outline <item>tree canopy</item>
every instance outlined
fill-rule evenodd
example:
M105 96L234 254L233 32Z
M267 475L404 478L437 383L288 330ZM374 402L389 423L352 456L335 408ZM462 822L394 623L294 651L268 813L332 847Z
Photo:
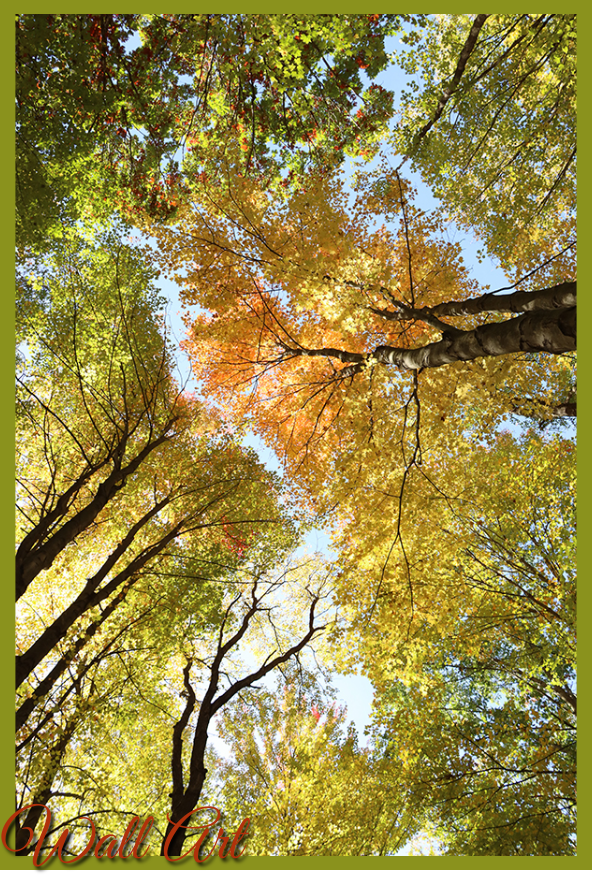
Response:
M344 712L337 707L331 687L325 690L318 680L306 675L294 678L286 676L278 690L235 702L225 713L220 732L231 749L231 758L222 760L216 771L212 792L233 812L250 812L252 822L251 850L254 854L311 856L350 855L387 855L401 849L417 824L407 802L407 790L390 769L385 759L359 744L353 724L346 728Z
M113 857L129 820L151 825L139 848L173 861L209 857L427 854L451 856L575 856L575 820L575 539L574 494L576 389L575 134L575 16L571 14L284 14L17 14L17 502L16 571L17 810L10 849L39 863L56 846L63 861L79 853L96 828L103 857ZM363 739L340 706L330 677L356 669L372 681L374 703ZM166 283L176 285L184 311L183 349L193 372L183 379L167 317ZM482 259L494 260L507 278L496 290L458 239L459 229L476 237ZM303 541L313 525L330 535L332 555L308 555ZM274 474L249 446L251 433L280 460ZM398 107L392 76L405 78ZM426 210L425 185L437 201Z
M475 230L509 270L517 260L526 261L543 238L555 252L574 242L576 129L576 16L567 14L492 14L470 15L446 14L431 17L413 51L400 54L400 62L406 72L416 74L402 98L402 120L393 133L395 147L413 163L436 194L463 224Z
M388 64L383 41L415 17L406 15L191 14L136 15L30 14L17 16L17 186L18 228L22 241L33 245L49 233L58 233L61 222L88 210L102 216L115 205L133 219L145 212L161 220L173 216L197 173L217 173L229 142L241 146L243 170L265 175L270 182L288 182L311 166L326 166L342 159L345 151L354 155L371 154L392 113L392 96L379 85L364 86L360 72L373 79Z
M88 722L91 702L95 711L110 701L107 695L90 696L116 657L158 648L179 614L177 636L187 637L215 621L228 571L244 556L264 552L268 564L280 558L294 540L294 527L281 506L281 492L276 479L230 437L216 435L218 424L200 414L200 407L175 384L169 348L159 332L155 309L161 302L150 283L151 274L138 252L106 237L91 243L69 240L59 257L21 279L24 287L37 291L37 308L22 310L27 348L19 381L19 446L24 458L20 463L17 593L20 628L17 663L19 753L23 759L47 759L54 737L60 759L75 732ZM40 791L24 782L36 800L47 796L61 760L50 752L51 775L42 777ZM149 646L129 644L129 637L148 637Z
M331 471L328 503L332 505L341 486L346 495L377 473L382 481L387 469L396 480L412 464L434 456L465 440L470 420L489 430L518 405L538 397L551 418L554 407L571 398L573 377L570 354L575 344L575 268L566 256L540 271L545 285L500 295L482 293L463 264L459 246L446 242L442 219L413 207L413 191L396 174L389 179L383 169L358 178L355 205L348 207L339 176L311 181L311 187L279 203L255 184L229 185L226 191L205 184L196 191L196 205L183 212L183 221L173 227L150 227L158 242L157 260L183 284L183 301L200 305L201 311L191 322L186 347L202 380L224 411L246 417L282 457L289 471L308 480L318 501ZM386 215L391 225L375 229L379 217ZM384 440L395 435L394 446Z

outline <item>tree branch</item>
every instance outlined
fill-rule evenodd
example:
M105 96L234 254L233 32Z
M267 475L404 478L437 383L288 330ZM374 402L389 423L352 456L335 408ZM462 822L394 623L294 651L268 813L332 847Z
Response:
M433 307L421 309L420 313L427 311L433 316L465 316L491 312L525 313L536 310L550 310L576 306L577 285L576 281L569 281L551 287L527 292L520 290L507 295L500 295L488 293L476 298L463 301L454 301L444 302Z
M450 98L456 91L466 67L469 58L474 49L481 29L490 14L478 14L474 21L466 41L461 51L453 77L449 84L443 88L434 114L431 118L416 135L407 158L415 154L421 142L433 126L437 122Z
M414 371L425 368L435 368L458 361L466 361L518 352L543 352L557 354L576 350L576 307L567 307L523 313L516 318L498 323L488 323L466 331L457 330L447 331L442 340L413 349L382 345L367 355L327 348L292 348L282 345L284 350L292 356L311 356L334 357L353 364L339 371L339 378L351 377L374 362L399 366L404 369Z

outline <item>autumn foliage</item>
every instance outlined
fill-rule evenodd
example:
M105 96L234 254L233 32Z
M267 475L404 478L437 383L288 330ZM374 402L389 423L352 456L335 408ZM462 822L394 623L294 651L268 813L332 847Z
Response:
M33 805L15 819L17 855L30 855L42 807L51 806L58 831L86 813L101 831L121 834L131 815L155 817L155 846L180 858L198 824L185 817L208 803L252 824L245 850L255 855L575 856L575 418L576 413L575 18L570 14L288 14L17 15L17 803ZM364 740L348 722L330 678L355 669L372 681L374 700ZM166 320L165 281L178 287L185 330L180 346L192 369L184 378ZM305 556L301 540L312 526L332 540L329 555ZM387 78L396 68L406 78L400 108ZM495 262L505 278L493 289L479 260ZM270 472L249 445L277 458L279 473ZM473 258L462 234L478 238L478 256ZM427 209L425 184L438 201Z

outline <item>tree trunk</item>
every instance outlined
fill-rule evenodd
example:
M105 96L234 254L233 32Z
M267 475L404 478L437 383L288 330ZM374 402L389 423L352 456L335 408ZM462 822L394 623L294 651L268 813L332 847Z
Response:
M173 805L169 823L167 827L161 848L161 856L163 856L167 839L176 824L185 816L193 811L197 807L206 777L206 771L202 761L201 767L196 773L194 785ZM169 844L167 851L169 858L181 856L183 847L187 834L187 824L190 820L185 820L185 824L177 829Z
M441 340L416 349L408 349L385 346L377 347L373 357L379 362L396 365L411 370L440 367L453 362L470 360L519 352L542 352L556 354L576 350L576 307L528 312L513 319L498 323L489 323L467 331L454 330Z
M505 295L487 293L479 297L462 301L454 301L444 302L428 309L430 313L438 317L447 316L459 316L474 315L487 312L496 312L519 313L538 310L550 310L575 306L576 302L577 285L576 281L570 281L546 288L527 292L519 290Z
M184 790L182 754L183 748L183 735L196 704L196 696L190 680L192 660L188 660L183 672L187 704L179 721L175 724L173 733L172 770L172 811L161 849L161 856L165 854L165 845L176 824L197 808L206 778L205 758L210 720L219 710L242 690L249 687L300 652L318 631L324 629L324 625L315 628L315 610L319 599L316 595L310 603L308 632L298 643L269 662L265 662L259 669L234 683L215 699L220 677L220 667L225 656L243 637L248 629L251 618L259 611L259 600L256 596L256 584L251 591L252 602L238 630L226 643L221 642L229 609L221 628L216 656L210 669L210 681L200 707L194 734L187 786ZM176 830L166 851L169 857L178 857L181 853L187 830L186 820L184 824Z
M577 405L574 395L569 400L563 403L557 404L541 399L512 397L512 412L520 416L534 418L544 423L549 422L557 418L562 418L566 417L577 418Z
M92 500L48 538L44 539L46 533L49 528L47 521L43 520L27 535L19 547L16 557L16 596L17 600L24 594L28 586L42 570L50 568L57 556L97 519L99 514L123 486L126 478L134 474L148 456L161 445L171 439L167 434L176 419L172 417L158 438L149 442L128 464L121 468L119 458L113 458L114 468L110 475L98 486ZM124 444L120 450L124 451Z
M469 34L461 51L453 77L449 84L443 89L433 116L421 129L415 136L409 155L413 156L417 151L419 144L440 117L449 99L456 91L464 72L469 58L475 47L482 27L490 14L478 14L474 20Z
M336 348L307 348L303 346L294 347L280 341L284 354L290 357L299 356L334 358L349 364L339 372L339 378L351 378L372 363L396 365L403 369L415 371L426 368L437 368L457 361L467 361L519 352L560 354L576 350L576 305L557 307L557 302L575 302L575 283L567 283L531 293L514 292L501 310L514 309L522 313L513 319L483 324L473 329L463 330L441 323L438 315L466 315L499 310L498 304L493 302L497 297L489 294L468 302L448 302L434 308L416 309L404 307L392 312L371 308L376 313L388 319L400 319L402 310L405 318L422 320L442 332L442 339L419 348L411 349L383 345L368 353L359 353ZM565 412L565 416L574 416L571 408ZM542 305L531 311L533 303Z
M16 658L16 684L17 688L68 632L71 626L87 611L110 597L119 586L123 584L143 568L149 560L158 555L177 535L182 526L182 521L155 544L145 549L106 585L98 591L96 581L102 570L88 582L83 591L70 605L39 637L24 654Z
M189 658L183 670L184 685L187 702L182 714L173 729L171 766L172 772L171 815L166 829L160 853L164 857L166 844L175 824L194 809L201 793L205 779L204 759L207 742L207 730L210 718L209 707L213 692L212 685L217 683L218 673L214 671L215 682L211 680L203 702L199 710L190 765L190 780L186 793L184 789L183 750L183 737L197 702L196 694L191 684L190 676L193 660ZM180 856L187 829L186 824L176 831L166 852L171 858ZM193 793L197 788L197 796Z
M50 670L40 683L33 689L31 693L21 704L16 713L16 732L21 729L37 705L49 692L55 683L70 665L73 659L124 599L135 580L133 579L126 583L119 594L103 609L99 618L92 622L86 629L62 655L53 665ZM17 670L17 689L20 684L19 677L24 672L20 666Z

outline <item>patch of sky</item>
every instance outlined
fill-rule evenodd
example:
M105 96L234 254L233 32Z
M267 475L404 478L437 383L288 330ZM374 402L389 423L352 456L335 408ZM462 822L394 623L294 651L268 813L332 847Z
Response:
M374 690L370 681L364 675L342 674L332 674L331 681L337 690L340 699L347 708L347 719L355 724L359 742L363 746L369 745L369 739L365 732L369 722Z
M127 55L136 49L141 47L142 43L140 35L138 31L133 31L128 37L124 43L123 42L123 47Z
M369 719L373 695L373 688L370 682L364 676L356 675L332 674L330 681L337 691L338 706L346 706L346 723L352 722L355 726L360 746L368 746L370 741L365 732ZM213 720L208 736L209 741L217 754L228 760L231 756L231 749L218 733L216 727L217 721ZM266 680L262 686L270 690L281 681L279 674L274 674L275 678Z
M451 243L460 242L465 263L478 279L483 287L492 290L498 290L507 287L509 282L507 276L491 257L482 255L483 243L475 236L460 229L454 222L450 221L448 227L448 235ZM392 92L394 97L394 113L389 126L392 133L396 127L401 116L401 101L404 91L414 83L420 85L420 75L410 76L398 64L392 62L371 81L361 69L360 74L365 88L369 87L373 82ZM414 204L426 212L440 210L441 206L418 172L412 171L408 164L402 167L402 174L418 192ZM393 152L386 153L382 150L378 157L370 163L347 158L346 167L352 177L358 167L367 170L376 168L381 158L386 158L392 170L399 166L403 157ZM415 50L403 42L400 37L392 36L385 39L385 49L391 60L401 52L409 52ZM403 30L409 30L410 26L405 26ZM434 95L434 107L437 100Z
M480 259L479 251L482 245L477 239L450 222L448 226L448 235L451 243L460 243L466 265L479 280L484 288L500 290L508 287L508 278L491 258ZM365 677L335 674L332 680L348 710L348 716L355 724L361 740L365 740L364 729L368 722L373 691L370 683ZM199 390L192 376L189 360L180 347L180 342L187 332L181 316L182 305L177 283L161 277L159 285L169 304L166 315L166 320L177 349L177 363L183 383L191 390ZM398 66L391 64L373 81L394 92L395 106L399 105L403 89L409 85L409 78ZM403 172L417 190L416 205L425 211L439 210L441 206L419 175L406 167ZM271 470L283 475L283 468L276 454L251 432L247 432L242 440L245 445L254 449L263 463ZM323 554L330 562L335 557L330 545L330 538L327 532L315 528L308 533L303 551ZM523 431L522 423L516 418L508 418L501 426L517 434ZM403 46L399 38L393 37L387 40L387 50L391 55ZM346 165L346 174L352 175L361 163L348 158ZM402 157L392 154L386 157L393 171ZM561 427L570 438L574 431L570 423ZM137 36L137 43L132 43L132 36L126 45L128 49L140 44ZM377 165L377 160L371 163L363 163L365 170ZM365 86L372 84L361 71ZM215 747L223 754L221 741ZM350 192L352 184L344 183ZM397 855L409 855L403 851ZM396 124L396 114L392 126Z
M256 435L252 432L248 431L242 440L242 444L247 447L252 448L257 454L260 460L265 464L267 468L283 476L284 474L284 469L279 459L273 450L267 447L263 441Z

